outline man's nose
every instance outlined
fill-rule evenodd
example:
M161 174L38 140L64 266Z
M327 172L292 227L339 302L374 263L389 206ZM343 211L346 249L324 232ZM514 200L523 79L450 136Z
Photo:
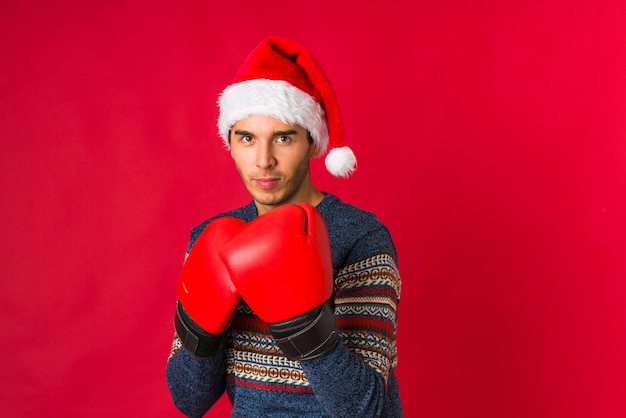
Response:
M257 166L261 168L266 168L274 166L276 162L273 151L271 142L266 141L261 141L257 149L257 154L256 158L257 162Z

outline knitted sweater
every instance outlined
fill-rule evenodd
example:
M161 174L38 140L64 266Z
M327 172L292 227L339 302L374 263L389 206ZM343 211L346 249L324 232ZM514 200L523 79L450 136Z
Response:
M397 362L396 336L397 311L400 295L400 278L396 265L396 251L388 230L374 215L343 202L328 193L317 207L327 223L331 244L335 286L333 299L334 311L340 333L340 342L330 351L319 357L298 362L288 360L276 345L266 324L258 318L243 301L239 305L227 334L227 345L224 352L207 359L196 359L184 351L176 334L166 369L167 380L175 405L189 417L201 417L218 400L225 390L233 406L231 417L402 417L398 384L394 372ZM209 222L220 216L235 216L248 222L257 217L256 206L252 203L209 219L192 230L188 251Z

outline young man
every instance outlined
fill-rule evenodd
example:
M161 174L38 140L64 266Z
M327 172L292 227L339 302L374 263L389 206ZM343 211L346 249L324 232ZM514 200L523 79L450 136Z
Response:
M214 216L192 230L186 258L179 280L174 340L165 375L175 404L188 417L202 417L226 390L233 407L231 416L332 417L401 417L402 410L395 370L397 362L396 335L400 285L395 248L387 228L373 215L318 190L310 181L309 160L327 153L326 168L336 176L349 176L357 162L351 150L343 145L343 126L333 90L316 60L303 47L288 39L270 38L263 41L247 58L230 86L220 95L218 129L253 200L246 206Z

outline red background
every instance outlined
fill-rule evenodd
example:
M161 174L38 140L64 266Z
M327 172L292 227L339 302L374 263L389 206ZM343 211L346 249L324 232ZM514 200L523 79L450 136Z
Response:
M178 417L166 387L164 370L171 340L176 281L191 226L214 214L250 200L216 134L216 99L249 51L266 35L290 36L308 46L323 64L337 91L346 124L346 140L360 158L357 174L347 181L330 178L317 160L312 175L320 188L376 213L388 225L397 244L403 287L399 327L399 375L406 417L626 417L626 87L626 3L618 1L503 1L379 2L240 2L118 1L9 2L0 13L1 257L0 410L4 416ZM209 416L226 416L230 408L224 397Z

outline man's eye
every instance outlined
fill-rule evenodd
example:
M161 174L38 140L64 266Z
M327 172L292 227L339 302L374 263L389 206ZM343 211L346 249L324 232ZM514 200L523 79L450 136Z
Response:
M285 143L286 142L290 141L290 137L288 136L281 136L277 137L277 142Z
M252 141L252 137L249 135L245 135L240 138L240 140L241 142L248 143Z

